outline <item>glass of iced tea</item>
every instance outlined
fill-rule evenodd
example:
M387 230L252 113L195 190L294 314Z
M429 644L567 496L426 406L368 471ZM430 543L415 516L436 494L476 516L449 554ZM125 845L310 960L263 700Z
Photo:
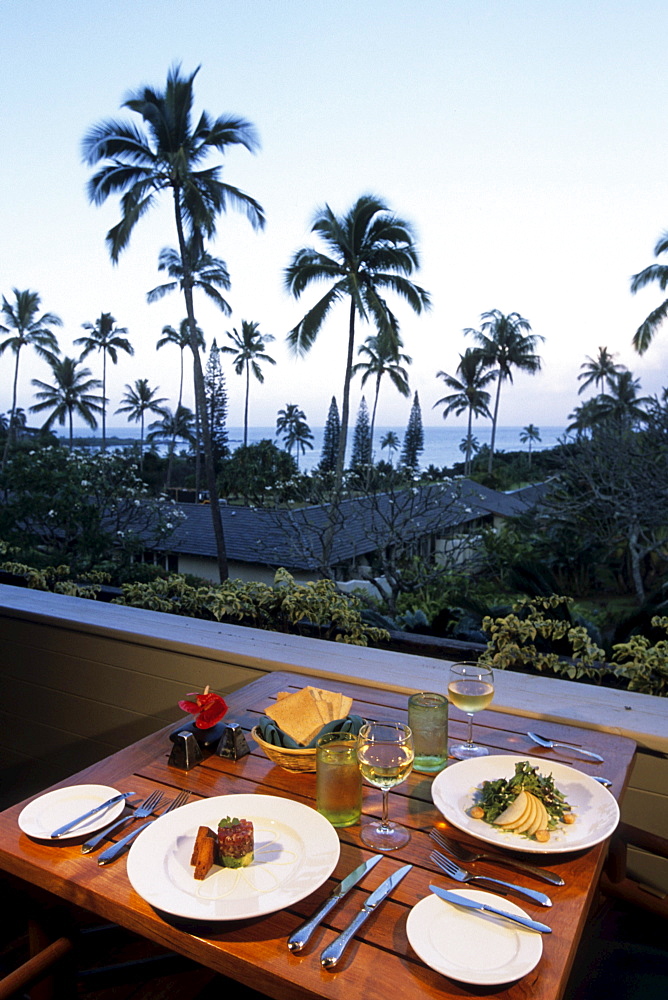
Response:
M456 758L463 759L487 755L489 749L473 744L473 714L484 709L491 703L494 693L494 681L492 669L473 662L451 664L448 692L448 699L454 706L468 715L468 734L465 743L450 747L450 754Z
M362 795L362 782L357 755L357 736L351 733L331 732L319 737L316 746L316 810L327 818L334 827L347 827L360 823Z
M389 820L388 811L388 793L391 788L406 780L413 766L414 755L412 731L408 725L391 721L367 722L359 731L357 746L357 754L363 778L383 792L381 821L368 823L362 826L359 836L366 845L380 851L390 851L405 845L410 840L410 832L403 826Z

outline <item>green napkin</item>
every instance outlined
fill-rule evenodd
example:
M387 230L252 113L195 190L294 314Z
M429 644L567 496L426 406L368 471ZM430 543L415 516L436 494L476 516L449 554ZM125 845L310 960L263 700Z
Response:
M257 725L259 734L265 742L288 749L301 749L314 748L319 738L323 735L330 732L340 732L357 734L364 723L363 719L357 715L349 715L347 717L329 722L321 729L307 746L303 746L277 726L273 720L266 716L262 716Z

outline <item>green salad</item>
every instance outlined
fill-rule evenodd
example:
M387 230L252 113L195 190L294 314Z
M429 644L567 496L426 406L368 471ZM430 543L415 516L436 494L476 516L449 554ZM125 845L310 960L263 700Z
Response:
M547 776L539 774L537 767L532 766L527 760L515 764L515 774L509 779L503 778L483 782L476 800L476 806L482 809L484 820L492 825L504 811L517 797L521 791L531 793L542 802L549 816L548 829L555 829L558 823L564 822L564 817L570 814L570 807L563 794L556 786L551 774Z

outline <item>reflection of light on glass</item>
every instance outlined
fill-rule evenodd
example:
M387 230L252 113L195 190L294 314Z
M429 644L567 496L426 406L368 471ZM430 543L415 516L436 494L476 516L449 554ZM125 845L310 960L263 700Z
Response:
M207 900L243 897L250 893L263 894L273 892L291 874L289 870L298 861L298 854L293 850L287 849L278 841L278 834L276 830L256 831L256 836L259 841L255 849L253 862L250 866L239 868L218 868L197 886L196 896Z

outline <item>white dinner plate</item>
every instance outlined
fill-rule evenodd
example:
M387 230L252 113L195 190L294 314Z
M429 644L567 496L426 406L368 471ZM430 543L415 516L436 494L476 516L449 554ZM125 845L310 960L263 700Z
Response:
M494 915L465 909L431 894L415 905L409 913L406 928L410 944L420 959L436 971L448 977L465 983L487 985L513 982L533 970L541 958L543 945L541 934ZM487 892L463 889L455 890L455 894L500 908L519 916L530 916L512 901Z
M613 795L604 787L588 775L564 764L524 756L506 755L490 755L464 760L450 765L436 777L432 785L432 796L434 803L446 819L456 827L487 843L519 851L539 853L564 853L588 848L606 839L615 830L620 818L619 807ZM515 772L515 763L528 760L532 766L538 766L539 773L552 776L558 788L564 795L577 819L572 825L561 824L551 833L549 842L540 843L518 834L503 831L481 820L472 819L468 812L475 803L476 792L483 781L512 777Z
M51 839L51 835L55 830L113 797L120 794L116 789L105 785L90 784L70 786L55 790L38 797L25 806L18 818L18 825L23 832L32 837L42 839ZM80 837L100 829L118 817L124 810L127 801L123 800L98 813L61 836L55 842Z
M236 920L257 917L286 907L310 894L330 876L339 858L340 842L335 828L314 809L285 798L255 794L235 794L200 800L163 815L138 836L129 853L127 871L132 886L149 904L168 913L186 918L210 920ZM252 820L254 827L255 848L253 864L239 869L214 867L204 880L195 880L190 862L195 839L200 824L216 829L220 820L228 816Z

